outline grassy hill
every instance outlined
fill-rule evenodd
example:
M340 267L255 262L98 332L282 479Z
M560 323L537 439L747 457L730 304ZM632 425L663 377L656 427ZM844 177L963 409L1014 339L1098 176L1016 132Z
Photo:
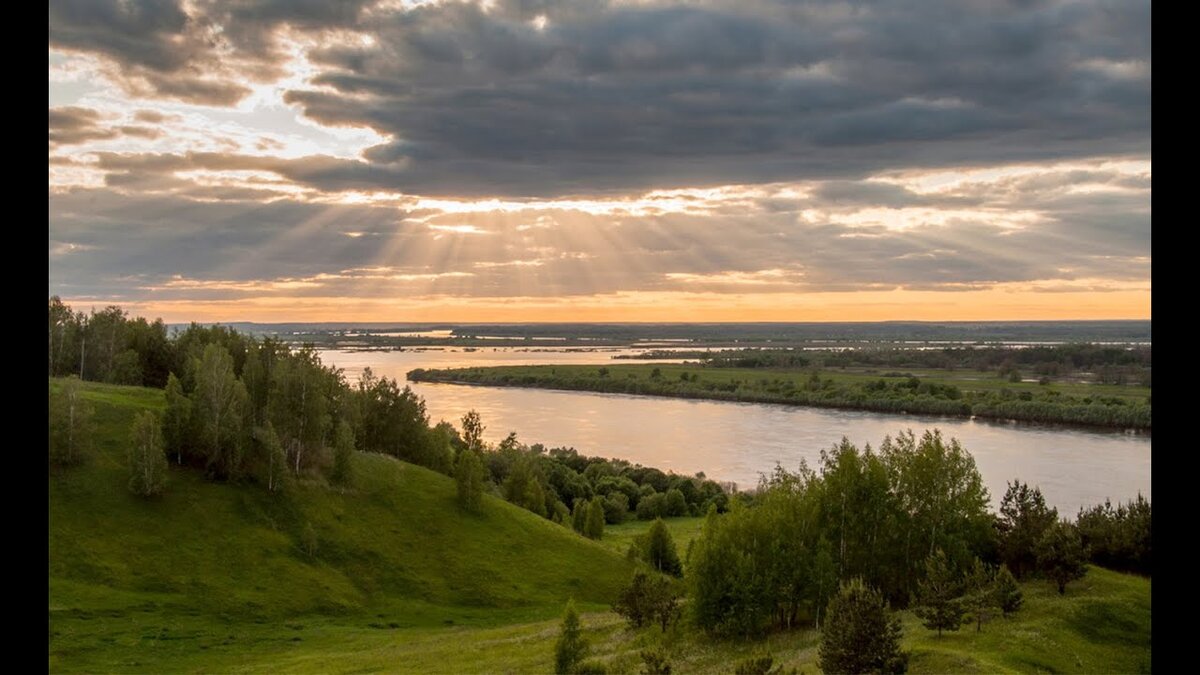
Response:
M456 508L454 481L435 472L378 455L356 455L354 487L343 491L315 482L299 484L283 496L271 496L258 486L211 483L194 470L172 469L166 495L146 502L126 490L125 452L131 418L138 409L163 407L162 391L86 383L86 395L96 407L97 444L87 465L50 476L49 533L51 632L51 664L54 669L113 670L138 662L145 667L166 666L152 655L180 656L206 644L242 640L247 627L269 641L286 620L311 616L369 631L429 626L490 625L555 616L572 595L583 607L607 605L630 572L629 563L604 547L496 498L486 497L482 515L465 515ZM311 559L298 544L307 522L318 532L318 553ZM298 630L284 628L282 643L291 644Z
M490 496L483 515L467 517L455 507L453 482L442 475L379 455L357 455L355 488L341 492L318 482L296 485L289 495L274 498L258 487L211 483L192 470L172 469L167 494L156 502L139 500L126 490L125 445L133 412L164 405L160 390L84 384L95 406L98 442L87 465L50 476L50 671L55 672L549 672L562 606L570 595L579 601L594 656L615 673L638 672L642 648L665 648L677 673L723 673L744 658L768 652L784 665L815 673L819 634L811 629L780 633L756 643L715 640L678 624L662 635L656 627L633 632L605 606L632 571L623 556L629 541L650 525L635 521L611 528L598 544ZM1024 583L1025 607L1011 618L991 620L978 635L971 624L940 638L904 612L904 647L913 651L910 672L1148 672L1150 644L1150 580L1094 568L1061 598L1049 582ZM674 519L667 522L682 552L699 531L701 519ZM310 521L318 534L318 551L312 559L299 547L300 534Z

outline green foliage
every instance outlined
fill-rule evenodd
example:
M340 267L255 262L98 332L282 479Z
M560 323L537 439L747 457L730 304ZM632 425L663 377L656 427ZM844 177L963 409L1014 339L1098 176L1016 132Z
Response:
M676 576L682 576L682 566L673 540L662 519L657 519L647 533L645 544L645 561L661 573Z
M643 663L641 670L638 672L642 675L671 675L672 671L672 667L666 653L660 650L642 650L639 655Z
M999 606L998 602L999 596L995 569L985 564L979 558L975 558L965 577L964 583L965 589L964 602L974 616L976 624L977 632L981 631L983 622L989 618L992 609Z
M734 670L735 675L780 675L784 672L781 666L774 666L774 658L769 655L762 655L748 658L738 663Z
M606 495L603 500L603 505L606 523L615 525L624 522L628 513L629 498L622 492L615 491Z
M319 546L319 542L317 533L311 522L307 522L300 536L300 545L302 549L309 558L315 558Z
M923 620L923 625L927 628L937 630L939 638L944 630L957 631L961 626L965 610L961 598L963 591L963 584L957 572L940 547L927 559L925 579L919 584L918 605L913 612Z
M678 615L677 595L670 580L660 575L639 570L634 573L630 584L621 593L613 605L613 611L626 618L632 628L640 628L647 623L654 622L659 624L663 632Z
M1002 500L996 526L998 534L998 550L1001 561L1006 564L1017 578L1023 578L1036 570L1037 565L1035 548L1046 529L1058 520L1057 510L1047 507L1040 489L1017 480L1010 483Z
M350 485L353 481L353 469L352 456L355 450L355 442L353 430L345 420L340 420L337 425L334 437L334 462L330 477L333 482L342 485Z
M587 499L579 498L574 501L574 507L572 513L572 528L578 533L586 536L588 515L590 508L590 503Z
M603 535L605 523L605 513L602 499L599 497L594 497L588 504L585 523L585 530L584 534L589 538L599 540Z
M1071 581L1083 578L1087 571L1087 558L1078 529L1075 525L1064 521L1057 521L1047 529L1037 543L1036 551L1038 570L1044 575L1056 583L1059 594L1064 594L1066 585Z
M481 417L478 412L472 409L463 416L462 421L462 438L467 448L478 453L484 452L484 445L482 435L486 427L482 424Z
M271 423L268 419L263 426L255 428L253 432L254 437L259 479L266 487L269 493L277 493L283 490L288 478L286 455Z
M669 517L678 517L688 515L687 502L682 492L679 489L673 488L666 492L663 511L663 515Z
M652 520L666 516L666 499L664 494L652 492L649 494L641 497L636 508L636 515L639 520Z
M477 512L481 509L484 486L484 470L482 462L476 452L468 448L459 453L455 470L455 480L457 488L457 499L460 507L469 512Z
M1135 500L1120 504L1114 509L1108 500L1102 505L1097 505L1089 509L1081 509L1076 520L1084 547L1088 550L1092 562L1111 569L1125 570L1150 575L1152 566L1151 513L1151 503L1139 493Z
M589 654L589 645L583 636L579 618L574 605L574 600L568 602L560 629L560 635L555 645L555 673L562 675L577 673L578 667Z
M83 398L82 389L79 379L72 376L64 380L58 392L51 391L49 399L49 420L50 430L49 457L51 466L66 467L77 465L86 460L92 447L94 428L92 421L94 410L93 406Z
M907 670L908 654L900 650L901 628L899 620L891 615L881 594L855 578L842 585L838 593L830 600L818 653L818 665L824 673L903 673Z
M199 447L208 470L213 475L224 478L235 478L239 473L242 456L242 437L244 416L248 402L248 395L244 386L235 376L232 357L225 348L217 344L210 344L204 349L203 357L195 367L196 386L193 403L193 411L198 423Z
M521 453L513 464L509 473L502 486L502 494L506 500L543 517L547 517L546 500L546 495L541 483L541 477L536 469L532 459L527 453Z
M130 476L128 487L135 494L142 497L150 497L160 495L166 487L168 468L163 449L162 434L157 416L152 411L144 411L135 416L131 432L131 442L129 452L129 466Z
M1006 617L1020 608L1023 600L1023 594L1015 578L1009 570L1007 566L1002 564L997 572L995 580L995 606L998 606Z
M163 422L164 445L167 452L175 457L177 465L182 465L184 456L190 452L190 443L194 435L192 421L192 403L185 393L181 383L174 373L169 373L165 391L166 407Z

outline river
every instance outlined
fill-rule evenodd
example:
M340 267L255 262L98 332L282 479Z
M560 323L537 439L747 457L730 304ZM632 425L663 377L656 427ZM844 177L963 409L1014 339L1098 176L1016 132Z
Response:
M514 430L522 442L576 448L581 454L614 457L687 475L702 471L710 478L752 488L761 472L770 472L777 463L794 470L802 459L816 469L820 453L845 437L858 446L877 446L884 437L910 428L919 435L924 429L938 427L946 438L957 438L974 458L996 507L1009 481L1016 478L1040 487L1048 502L1062 514L1074 516L1081 506L1151 495L1151 439L1149 435L910 415L888 415L870 412L563 391L406 382L405 374L412 369L499 365L612 363L612 355L640 350L569 351L549 348L482 348L470 353L458 348L431 348L422 351L384 352L320 351L322 362L343 368L352 383L367 365L376 375L397 378L424 398L432 422L444 419L459 426L463 413L475 408L486 426L485 439L495 442ZM615 363L639 363L643 360L622 360Z

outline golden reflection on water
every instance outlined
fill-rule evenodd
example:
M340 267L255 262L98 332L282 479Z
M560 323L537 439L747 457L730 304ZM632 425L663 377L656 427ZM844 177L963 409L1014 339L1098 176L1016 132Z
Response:
M514 430L522 442L574 447L583 454L615 457L684 474L702 471L711 479L736 481L741 488L755 485L760 472L770 471L777 463L794 470L802 459L815 469L821 449L829 448L844 436L861 448L868 443L876 447L885 435L911 428L918 433L936 425L946 437L957 437L974 458L996 505L1004 492L1006 482L1015 478L1040 486L1048 502L1064 515L1074 515L1081 506L1133 498L1138 492L1150 498L1151 440L1149 436L920 416L908 416L763 404L748 404L546 390L409 383L424 398L432 421L444 419L457 425L466 410L477 409L487 427L485 437L495 443ZM352 382L367 365L378 375L404 380L411 369L502 365L611 363L612 352L521 351L483 347L477 351L321 352L322 361L343 368Z

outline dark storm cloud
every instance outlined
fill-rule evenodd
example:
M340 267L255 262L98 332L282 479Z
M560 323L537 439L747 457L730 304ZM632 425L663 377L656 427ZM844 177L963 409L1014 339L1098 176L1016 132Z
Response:
M318 69L311 88L286 91L284 98L320 124L368 127L391 139L355 161L314 158L277 165L291 178L324 190L386 189L425 194L545 196L629 191L656 187L859 177L890 168L935 167L1104 156L1144 156L1149 152L1150 4L1145 1L912 0L899 2L734 0L698 3L612 3L595 0L561 2L427 3L406 10L357 2L211 1L195 3L189 15L174 2L56 2L51 5L51 45L102 54L118 63L132 90L226 104L246 94L245 79L269 80L280 73L278 30L350 29L371 40L328 43L307 54ZM206 64L226 64L211 77L198 75ZM229 55L215 58L218 43Z

